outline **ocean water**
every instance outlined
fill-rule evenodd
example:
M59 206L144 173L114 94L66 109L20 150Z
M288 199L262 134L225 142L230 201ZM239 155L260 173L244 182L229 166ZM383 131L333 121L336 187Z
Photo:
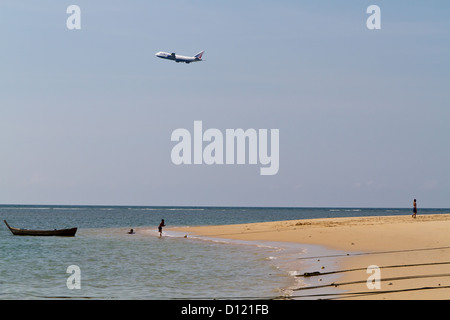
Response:
M303 285L291 275L301 273L305 266L297 258L310 253L307 246L275 243L261 243L192 237L165 230L161 239L156 229L162 218L168 227L183 226L228 224L330 217L400 215L411 214L411 209L351 208L276 208L160 207L0 205L0 220L7 220L12 227L32 229L56 229L74 227L79 227L76 237L27 237L13 236L4 224L0 229L0 299L267 299L290 295L290 288ZM68 266L77 266L79 270L79 289L70 289L73 275ZM450 213L450 209L420 209L420 214ZM126 233L132 228L137 231L133 236Z

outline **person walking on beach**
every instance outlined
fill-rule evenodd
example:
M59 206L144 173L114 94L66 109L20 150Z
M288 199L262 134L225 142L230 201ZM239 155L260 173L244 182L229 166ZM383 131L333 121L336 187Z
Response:
M166 226L163 218L161 221L161 222L158 227L158 230L160 234L160 238L162 235L162 228Z
M413 206L413 213L412 217L415 218L416 218L417 210L417 206L416 199L414 199Z

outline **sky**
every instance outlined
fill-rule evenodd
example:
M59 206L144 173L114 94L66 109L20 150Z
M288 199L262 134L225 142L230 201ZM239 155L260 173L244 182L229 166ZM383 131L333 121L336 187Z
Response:
M291 1L245 0L99 1L1 0L0 5L0 116L0 204L23 204L202 206L356 207L410 207L416 197L419 207L450 208L450 63L450 3L446 1ZM194 133L194 121L202 121L203 129L274 129L279 129L279 169L276 175L260 175L260 164L175 165L171 160L172 132L180 127ZM192 56L204 49L203 62L184 64L157 58L154 53L161 51ZM367 29L367 8L375 3L381 10L381 29ZM66 25L69 5L79 5L81 30L69 30Z

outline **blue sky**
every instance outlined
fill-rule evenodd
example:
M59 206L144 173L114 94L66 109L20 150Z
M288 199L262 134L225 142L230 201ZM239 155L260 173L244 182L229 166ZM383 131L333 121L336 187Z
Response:
M0 84L0 144L1 150L0 203L41 204L292 206L410 207L415 197L421 207L450 207L450 157L448 121L450 117L450 26L448 1L344 1L119 1L11 1L0 1L0 36L2 40ZM276 176L259 176L259 165L174 165L170 160L172 131L178 128L193 130L194 120L202 120L204 128L280 129L280 169ZM158 59L154 55L158 50L192 55L205 49L204 62L186 65ZM373 3L381 7L381 30L367 30L367 7ZM81 7L81 30L68 30L66 9L71 3Z

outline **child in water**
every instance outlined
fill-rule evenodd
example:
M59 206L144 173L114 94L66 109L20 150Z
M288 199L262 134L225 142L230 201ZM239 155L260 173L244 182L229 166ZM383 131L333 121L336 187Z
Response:
M161 222L158 227L158 230L160 234L160 238L162 235L162 228L165 227L165 223L163 218L161 221Z

